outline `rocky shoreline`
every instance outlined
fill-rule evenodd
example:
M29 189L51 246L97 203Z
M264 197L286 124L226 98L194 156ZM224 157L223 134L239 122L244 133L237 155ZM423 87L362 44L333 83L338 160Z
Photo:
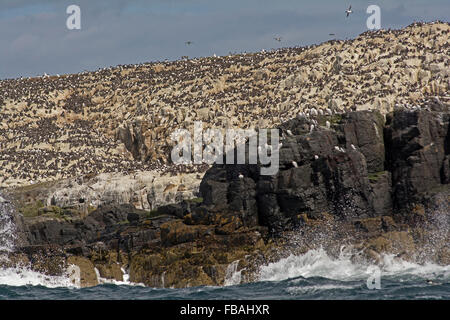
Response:
M67 265L74 264L81 268L81 286L98 285L96 269L102 278L123 281L123 269L128 271L130 281L156 287L180 287L204 285L223 285L230 279L230 272L240 271L242 282L256 280L259 267L287 256L321 246L331 253L337 253L344 244L355 249L354 259L382 264L382 254L395 254L402 259L422 262L429 261L445 265L450 264L449 230L450 176L450 106L436 101L416 110L399 109L384 116L377 111L360 111L344 113L339 116L325 115L316 118L318 125L311 132L308 118L301 116L280 125L283 146L280 150L280 171L274 176L261 176L261 165L213 165L203 176L197 197L163 205L151 211L136 208L131 204L105 204L85 214L55 205L42 206L34 216L15 216L21 242L9 256L9 265L30 265L33 269L52 275L63 274ZM17 203L19 193L11 193Z

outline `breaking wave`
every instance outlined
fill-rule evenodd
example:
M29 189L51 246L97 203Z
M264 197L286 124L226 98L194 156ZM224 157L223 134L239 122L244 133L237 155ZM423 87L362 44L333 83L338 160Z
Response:
M274 263L261 267L259 275L259 281L281 281L300 277L305 278L319 277L333 280L348 281L353 281L367 279L369 275L373 273L374 268L380 269L381 276L400 277L416 277L426 279L433 279L450 280L450 266L442 266L431 263L419 264L403 260L398 258L394 255L386 254L382 255L382 259L380 265L374 265L367 263L358 263L351 260L353 255L351 247L342 247L339 256L335 258L329 256L323 248L313 249L302 255L291 255Z

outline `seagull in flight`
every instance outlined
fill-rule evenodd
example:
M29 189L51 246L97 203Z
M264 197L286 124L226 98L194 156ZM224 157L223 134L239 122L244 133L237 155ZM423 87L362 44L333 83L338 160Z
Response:
M273 39L279 42L281 42L282 38L283 37L276 37Z
M351 6L351 4L348 9L344 12L346 12L346 17L349 17L349 14L352 13Z
M185 43L186 45L190 45L194 43L191 41L186 41Z

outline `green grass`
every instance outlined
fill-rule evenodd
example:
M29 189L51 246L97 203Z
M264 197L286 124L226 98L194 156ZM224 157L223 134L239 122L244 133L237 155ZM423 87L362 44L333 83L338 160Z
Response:
M342 115L340 114L336 114L329 117L330 124L339 124L342 120Z
M385 173L387 171L379 171L381 172L371 173L369 174L368 177L370 181L370 182L374 182L378 181L379 177Z
M157 217L163 215L163 214L159 209L155 209L150 211L146 214L146 218L149 219Z
M195 198L187 200L186 201L191 203L198 204L203 203L203 198L201 197L197 197L199 198Z
M25 217L34 217L39 215L39 209L43 208L44 206L43 202L39 200L31 204L25 206L19 209L19 212Z

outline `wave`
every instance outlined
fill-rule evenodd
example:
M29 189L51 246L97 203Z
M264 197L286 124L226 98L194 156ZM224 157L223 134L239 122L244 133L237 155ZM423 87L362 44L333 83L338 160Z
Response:
M291 255L274 263L269 264L260 268L258 279L260 281L283 281L289 279L319 277L333 280L348 281L353 281L367 279L369 275L373 274L373 270L379 270L382 277L386 276L399 278L406 277L414 277L426 279L435 279L450 280L450 266L442 266L431 263L419 264L402 260L394 255L386 254L382 255L382 260L379 265L375 265L367 263L357 263L352 261L353 251L351 247L342 247L338 257L332 257L322 248L311 250L301 255Z
M123 281L119 281L114 279L101 278L98 268L94 268L97 278L99 285L104 284L110 284L119 286L121 285L134 286L138 286L145 287L145 285L141 283L134 283L129 281L129 275L124 268L121 268L121 269L123 276Z
M30 269L26 267L17 267L13 268L0 268L0 285L4 285L17 287L24 286L42 286L50 288L66 287L67 288L77 288L77 286L73 284L69 277L65 275L61 276L49 276L39 272Z

